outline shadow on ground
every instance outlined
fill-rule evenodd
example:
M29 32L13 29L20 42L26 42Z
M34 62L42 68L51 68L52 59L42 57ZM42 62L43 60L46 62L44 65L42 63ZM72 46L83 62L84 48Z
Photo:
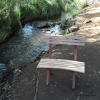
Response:
M22 71L23 74L19 77L20 79L13 85L12 83L12 88L14 89L14 93L12 90L11 98L10 96L7 100L51 100L99 100L100 96L100 85L99 87L100 81L100 26L100 4L96 4L86 8L86 12L76 17L75 18L76 24L81 26L79 31L71 33L68 35L75 36L82 36L86 37L86 42L85 46L78 46L78 55L77 60L80 61L85 62L85 72L84 74L80 73L77 73L76 80L76 87L73 91L72 86L72 74L70 71L64 70L60 70L54 69L53 71L53 75L50 76L50 81L48 86L47 87L45 83L46 79L46 69L38 69L36 68L39 61L32 63L26 68ZM52 58L63 59L73 60L74 59L74 55L73 50L74 52L74 46L58 45L53 50L52 54ZM91 23L84 23L85 20L92 20ZM47 54L42 57L43 58L48 58L48 54ZM40 72L39 76L37 78L37 73ZM39 79L38 85L37 83L37 79ZM36 96L38 98L33 98Z
M53 75L50 76L50 82L48 86L47 87L45 83L46 79L46 69L42 69L39 78L39 88L37 98L38 96L37 100L99 100L100 96L100 85L99 87L100 79L100 64L99 60L100 56L100 49L99 51L100 46L100 45L99 45L95 43L86 43L86 45L84 46L78 46L78 61L86 62L85 63L85 74L77 73L76 82L76 87L73 91L72 86L72 73L66 70L60 70L54 69L53 71ZM68 59L73 60L74 55L73 54L73 46L58 45L53 51L53 58L61 59ZM47 56L49 55L45 55L45 57Z

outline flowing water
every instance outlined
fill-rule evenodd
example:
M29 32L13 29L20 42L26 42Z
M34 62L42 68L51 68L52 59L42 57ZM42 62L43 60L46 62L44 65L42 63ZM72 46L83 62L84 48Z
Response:
M14 37L10 39L7 43L2 46L2 48L5 48L5 50L3 49L1 53L0 51L0 59L9 59L9 62L13 69L14 68L19 68L25 65L29 62L33 61L42 51L47 51L48 49L48 45L42 43L41 40L41 36L44 34L51 34L52 29L53 30L55 30L52 34L60 34L60 30L59 25L55 25L55 27L53 27L49 28L49 31L46 31L42 29L36 28L35 28L33 23L32 25L29 23L25 25L22 30L23 30L23 33L20 32L20 31L16 33ZM0 74L2 71L3 69L4 71L5 65L6 64L1 64L0 67L1 68L0 71L1 71Z
M4 63L9 62L9 64L10 64L12 68L20 68L27 64L29 62L34 61L39 54L43 51L48 51L48 45L42 43L41 40L41 36L44 34L61 34L61 30L59 25L56 25L52 27L52 25L46 32L45 29L42 29L34 27L34 22L30 22L32 23L28 23L23 27L22 32L23 30L22 34L20 31L16 32L15 36L13 37L6 43L1 46L0 47L0 64L1 62L0 67L0 76L2 72L6 70L6 64ZM70 13L62 13L62 16L58 19L55 21L59 20L63 20L62 21L67 19L72 16L71 15Z

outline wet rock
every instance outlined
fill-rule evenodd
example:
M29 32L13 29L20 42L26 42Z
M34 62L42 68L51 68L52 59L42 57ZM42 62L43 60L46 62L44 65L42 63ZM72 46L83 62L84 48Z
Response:
M50 29L48 28L44 28L43 31L50 31Z
M45 32L40 33L43 35L47 33Z
M68 29L69 34L70 32L74 32L78 30L79 30L79 26L76 25L71 27Z
M34 22L33 25L34 23L34 27L41 28L43 28L50 27L50 23L46 21L43 21L39 22Z
M51 33L55 32L55 30L52 30Z
M56 25L59 25L63 22L56 22Z
M55 23L50 23L50 26L55 26L57 24Z

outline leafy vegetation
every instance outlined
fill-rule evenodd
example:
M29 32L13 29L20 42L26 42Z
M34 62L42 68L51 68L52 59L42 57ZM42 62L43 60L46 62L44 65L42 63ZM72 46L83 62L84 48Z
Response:
M72 17L76 16L78 14L82 11L82 9L88 5L88 0L62 0L62 3L64 11L69 12L71 12Z
M0 0L0 42L2 42L8 37L10 32L16 27L21 26L21 23L24 23L33 19L41 18L45 18L44 17L48 19L50 17L58 16L60 15L62 10L67 11L65 12L72 11L72 15L75 16L80 12L75 13L73 10L75 8L80 9L81 7L81 9L86 5L88 0L82 0L85 2L83 3L82 4L81 0Z

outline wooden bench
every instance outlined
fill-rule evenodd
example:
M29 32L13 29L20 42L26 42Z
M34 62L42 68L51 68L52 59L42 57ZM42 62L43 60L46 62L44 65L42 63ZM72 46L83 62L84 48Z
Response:
M49 59L41 59L37 67L38 68L47 68L47 72L46 85L50 84L49 83L49 76L51 72L52 74L52 69L62 69L71 71L73 74L72 88L74 89L75 87L75 80L76 72L86 73L85 72L85 64L86 63L77 61L77 45L83 46L84 44L85 46L85 37L71 37L67 36L47 35L43 35L42 40L43 43L49 44ZM56 59L51 59L52 57L52 44L61 44L70 45L74 45L74 61L72 60Z

